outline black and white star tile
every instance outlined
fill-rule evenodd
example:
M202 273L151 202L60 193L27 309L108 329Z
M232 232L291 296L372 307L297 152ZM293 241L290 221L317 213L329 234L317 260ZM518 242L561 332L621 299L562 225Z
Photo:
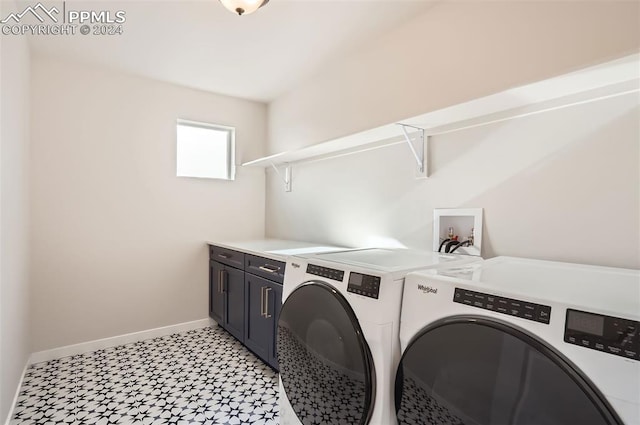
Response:
M244 424L269 425L278 423L278 383L277 374L220 327L195 330L31 365L26 373L9 425L49 425L58 424L81 425L149 425Z
M279 360L282 380L290 405L303 425L348 425L360 423L367 417L368 409L367 398L373 396L366 391L366 379L363 371L355 371L356 367L352 365L353 369L346 373L347 368L331 362L325 357L311 350L306 343L287 327L282 326L278 327L278 338Z

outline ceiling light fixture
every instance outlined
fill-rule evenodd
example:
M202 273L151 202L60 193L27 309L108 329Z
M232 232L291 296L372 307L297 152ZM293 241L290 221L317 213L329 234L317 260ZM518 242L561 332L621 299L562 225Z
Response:
M236 13L241 16L255 12L258 9L268 3L269 0L219 0L229 11Z

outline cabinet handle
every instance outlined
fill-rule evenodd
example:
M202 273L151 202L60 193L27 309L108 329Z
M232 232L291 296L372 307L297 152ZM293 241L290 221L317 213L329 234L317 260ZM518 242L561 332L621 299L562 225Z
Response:
M280 268L276 266L266 267L270 265L267 264L266 266L259 266L258 268L263 271L265 271L271 273L276 273L278 272Z
M273 317L269 314L268 309L269 305L268 303L269 297L269 293L272 289L273 288L266 287L265 292L265 318L269 318Z
M265 286L261 287L261 291L260 308L260 314L263 318L265 316L264 305L265 305L264 302Z
M222 294L222 272L224 271L220 270L219 269L218 276L218 293Z
M221 286L221 293L223 293L223 295L226 291L226 281L227 273L225 270L221 270L221 278L220 282Z
M269 267L264 266L257 267L264 272L271 273L278 273L278 270L280 270L280 267L273 266ZM266 265L268 266L268 264ZM272 267L274 268L271 268Z
M218 254L218 257L225 259L227 259L231 258L231 255L227 254Z

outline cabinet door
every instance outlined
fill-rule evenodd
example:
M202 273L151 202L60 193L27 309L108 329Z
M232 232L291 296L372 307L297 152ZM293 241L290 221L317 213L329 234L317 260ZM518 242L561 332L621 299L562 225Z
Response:
M246 316L245 331L245 345L264 361L268 363L270 342L272 335L271 327L272 323L272 318L265 317L267 308L265 296L267 288L272 284L269 281L260 277L247 273L245 274L246 287L246 297L245 312Z
M282 285L271 283L271 291L267 291L268 310L267 313L271 315L271 324L269 354L268 362L275 370L279 370L277 352L277 330L278 320L282 305Z
M224 312L224 326L226 330L239 340L244 343L245 314L244 311L245 304L244 300L245 296L245 292L244 271L229 267L225 267L223 272L224 278L224 282L223 289L226 301Z
M213 319L220 325L224 326L224 310L225 298L222 292L222 275L224 268L222 264L214 261L210 261L209 274L209 316Z

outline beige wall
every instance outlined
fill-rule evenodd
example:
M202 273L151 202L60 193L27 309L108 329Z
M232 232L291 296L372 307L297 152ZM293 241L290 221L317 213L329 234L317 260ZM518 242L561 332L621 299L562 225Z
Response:
M269 113L269 152L274 153L320 142L386 124L501 91L617 58L638 50L640 43L640 3L632 1L453 1L439 3L415 19L380 38L371 41L349 56L326 65L315 77L270 104Z
M32 97L31 213L32 227L32 347L35 351L199 319L207 318L207 254L204 240L253 238L264 236L264 170L238 169L235 182L175 177L175 126L177 118L209 122L236 127L237 162L263 155L266 132L266 105L206 93L100 69L59 61L37 55L33 59L31 79Z
M30 61L27 43L24 38L1 36L0 41L0 306L0 422L9 415L9 410L17 389L20 377L29 355L29 290L28 267L29 259L28 236L28 209L29 181L28 170L29 134L29 73ZM0 16L5 16L11 3L3 1L0 4Z
M267 182L267 235L298 238L351 246L402 246L432 250L433 208L484 208L483 257L506 255L622 267L640 268L640 131L640 100L636 92L628 95L486 126L433 137L430 146L430 177L423 180L414 179L415 162L407 146L403 144L351 155L293 166L292 192L284 192L281 180L270 172Z
M270 171L267 180L267 236L292 237L346 245L391 245L431 249L433 208L481 207L485 210L484 256L511 255L640 268L638 113L637 96L632 95L433 138L430 149L430 179L414 180L414 160L404 144L317 162L293 165L293 193L284 193L280 180ZM326 65L316 76L269 105L269 153L308 146L576 70L634 53L640 48L640 2L595 1L557 2L464 1L439 3L410 22L365 45L350 56Z

